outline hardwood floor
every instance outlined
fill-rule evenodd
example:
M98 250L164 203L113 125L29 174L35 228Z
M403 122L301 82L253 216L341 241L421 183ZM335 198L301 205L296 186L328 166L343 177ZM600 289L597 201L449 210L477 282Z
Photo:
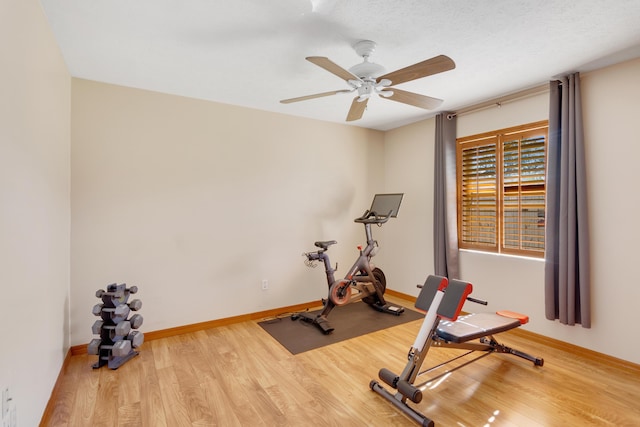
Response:
M411 426L416 425L368 387L383 366L399 374L406 364L406 354L419 329L420 320L293 356L252 320L239 323L145 342L139 355L115 371L106 368L92 369L96 356L78 355L71 357L61 378L51 413L41 423L45 426L268 426ZM438 426L640 426L640 367L589 352L577 353L576 348L516 330L495 336L507 345L546 359L543 367L534 367L532 363L509 354L493 354L455 372L424 391L423 401L413 407L433 419ZM432 348L423 367L431 366L461 353L450 349ZM411 302L393 299L410 308Z

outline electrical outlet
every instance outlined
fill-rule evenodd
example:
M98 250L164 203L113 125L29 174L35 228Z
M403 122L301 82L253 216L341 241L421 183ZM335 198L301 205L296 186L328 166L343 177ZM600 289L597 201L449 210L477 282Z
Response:
M269 284L267 279L263 279L262 282L262 290L268 290L269 288Z

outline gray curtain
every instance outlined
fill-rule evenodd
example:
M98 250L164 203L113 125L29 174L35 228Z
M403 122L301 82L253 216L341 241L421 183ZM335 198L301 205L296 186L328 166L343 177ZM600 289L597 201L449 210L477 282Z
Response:
M562 324L573 325L578 323L587 328L591 328L590 297L589 240L587 213L587 202L586 177L580 83L579 73L575 73L556 81L550 82L550 102L548 146L545 263L545 308L547 320L559 320Z
M439 113L436 117L434 168L434 274L450 278L459 278L457 219L456 182L456 118L454 113Z

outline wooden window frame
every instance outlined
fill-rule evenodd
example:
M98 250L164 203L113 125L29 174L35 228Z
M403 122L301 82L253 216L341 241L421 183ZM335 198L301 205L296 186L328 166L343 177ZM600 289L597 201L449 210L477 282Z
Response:
M544 254L544 218L546 198L546 185L545 180L547 164L548 120L528 124L470 136L457 139L456 147L457 175L458 241L459 248L496 253L542 258ZM543 172L532 170L533 184L523 183L523 168L521 149L523 142L529 142L535 147L535 137L544 136L544 168ZM505 245L505 224L509 222L504 219L505 194L509 193L508 185L517 195L516 222L515 233L510 233L509 237L517 236L510 240L511 245ZM505 183L504 158L505 143L517 140L517 169L519 173L510 177L517 180L517 184ZM524 200L532 204L526 210L532 212L537 211L537 226L542 228L542 233L534 231L530 240L526 239L525 224L531 229L532 215L523 220L525 209L521 206ZM468 180L466 174L463 182L463 153L468 161L476 164L464 170L477 173ZM495 156L495 167L483 160L489 159L492 163ZM542 246L534 249L535 242ZM535 162L531 165L539 167L539 163ZM538 202L542 195L542 205ZM467 217L463 212L471 212ZM475 187L470 190L469 183ZM525 195L529 196L527 201Z

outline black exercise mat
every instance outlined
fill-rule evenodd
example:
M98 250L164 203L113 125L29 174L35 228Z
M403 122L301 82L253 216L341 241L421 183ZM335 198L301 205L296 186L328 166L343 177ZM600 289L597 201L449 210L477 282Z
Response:
M328 317L330 323L334 330L331 334L326 335L315 325L299 319L294 321L289 317L278 318L259 322L260 326L282 345L289 350L292 354L296 354L373 332L425 317L421 313L405 308L405 312L398 316L377 311L364 302L357 302L334 308ZM313 315L319 314L321 310L309 312Z

